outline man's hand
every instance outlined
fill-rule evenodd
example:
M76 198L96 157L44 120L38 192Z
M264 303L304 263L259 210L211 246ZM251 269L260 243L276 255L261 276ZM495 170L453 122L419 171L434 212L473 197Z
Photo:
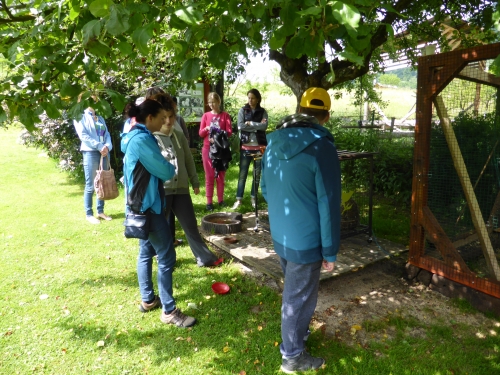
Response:
M194 189L194 194L197 195L199 194L200 190L199 188L194 188L193 191Z
M325 260L323 260L322 266L324 270L329 271L327 272L332 272L334 270L335 262L329 262Z

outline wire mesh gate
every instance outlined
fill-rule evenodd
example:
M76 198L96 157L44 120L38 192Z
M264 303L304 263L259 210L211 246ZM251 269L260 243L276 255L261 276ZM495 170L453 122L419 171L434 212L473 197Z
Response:
M420 57L418 63L418 79L411 223L409 260L411 264L493 296L500 298L500 190L500 79L491 73L495 68L494 59L500 55L500 43L440 54Z

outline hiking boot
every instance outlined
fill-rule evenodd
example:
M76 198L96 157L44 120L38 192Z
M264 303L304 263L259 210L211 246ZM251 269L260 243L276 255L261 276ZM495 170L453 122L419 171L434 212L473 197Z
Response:
M206 210L210 212L212 212L214 210L213 205L214 204L207 204L206 206Z
M152 303L147 303L143 301L139 304L139 310L144 313L148 312L154 309L161 307L161 302L158 296L155 296L155 297Z
M281 368L282 371L286 373L291 374L298 372L306 371L311 369L315 370L321 367L325 362L324 358L313 357L308 353L304 350L301 354L293 358L283 358Z
M218 203L220 209L221 208L222 208L226 207L226 203L223 201L222 201Z
M163 310L160 319L164 324L173 324L178 327L185 328L193 326L196 322L195 318L188 316L182 313L180 309L177 308L167 315Z
M241 205L242 204L241 200L238 199L234 204L231 209L234 210L238 209Z

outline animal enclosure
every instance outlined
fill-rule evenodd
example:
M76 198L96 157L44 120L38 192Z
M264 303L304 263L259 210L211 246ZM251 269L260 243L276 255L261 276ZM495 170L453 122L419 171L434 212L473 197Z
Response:
M495 75L500 69L494 60L500 55L500 43L420 57L418 63L418 74L411 223L409 263L493 296L500 298L500 202L500 78Z

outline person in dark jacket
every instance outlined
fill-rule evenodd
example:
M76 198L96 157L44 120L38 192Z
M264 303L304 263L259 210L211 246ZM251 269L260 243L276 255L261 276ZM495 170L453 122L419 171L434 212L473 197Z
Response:
M137 107L133 102L129 107L128 114L130 118L135 117L137 122L130 131L122 136L121 149L124 154L124 176L127 199L127 212L150 212L150 232L147 240L139 240L139 253L137 263L137 269L139 285L142 300L139 306L140 311L147 312L160 307L164 307L159 319L164 323L175 325L179 327L188 327L195 324L196 319L185 315L177 308L173 294L172 275L176 260L176 256L170 232L166 230L168 226L165 214L165 196L163 183L173 177L175 173L175 167L167 161L162 155L156 140L152 133L159 131L167 120L167 111L158 101L147 99ZM158 281L159 297L155 295L152 278L152 262L156 254L158 265Z
M340 243L340 215L341 192L340 163L332 134L321 125L328 121L331 104L330 96L324 89L314 87L307 90L301 98L299 113L285 118L278 125L277 130L267 136L268 143L262 162L262 193L268 204L270 229L275 251L279 255L284 278L281 313L282 317L281 329L282 341L280 348L283 359L281 369L287 373L320 368L324 363L324 359L310 356L305 349L304 343L309 333L309 325L317 303L321 267L329 272L333 271Z
M254 159L253 154L260 152L260 149L267 144L266 137L266 131L268 124L268 115L265 109L260 106L262 98L260 92L256 89L252 89L247 92L248 103L241 108L238 114L238 127L240 134L240 152L239 175L237 189L236 200L231 209L237 209L241 206L247 177L250 165ZM256 184L258 189L261 172L261 160L257 159L254 164L255 170L256 180L252 179L251 196L252 207L255 205Z

